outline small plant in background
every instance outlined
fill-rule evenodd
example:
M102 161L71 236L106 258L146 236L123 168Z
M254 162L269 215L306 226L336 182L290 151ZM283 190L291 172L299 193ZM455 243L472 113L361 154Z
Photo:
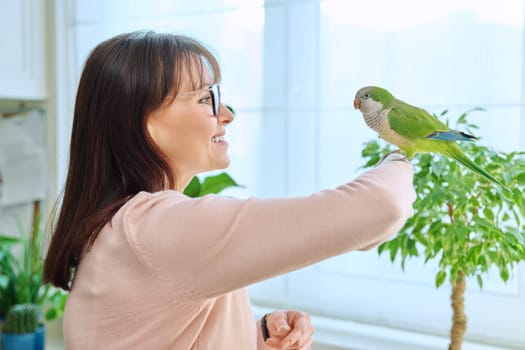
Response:
M5 350L44 350L45 344L45 327L41 320L41 311L38 305L32 304L17 304L10 308L2 328L0 347Z
M464 307L464 295L466 284L466 277L475 277L480 288L483 288L483 277L491 267L496 267L502 280L506 282L509 278L510 269L517 263L525 260L525 199L524 195L525 181L525 152L498 152L473 142L463 142L460 147L477 163L481 165L496 177L504 180L505 185L511 189L510 193L487 181L454 161L441 156L426 154L416 156L411 162L414 166L414 181L417 197L414 207L415 214L410 218L397 236L378 247L379 254L389 252L391 261L399 260L403 269L407 258L420 256L424 257L425 263L432 259L438 259L439 270L434 278L437 289L448 279L452 286L451 298L453 311L453 322L450 335L450 350L461 349L467 323ZM393 150L392 146L373 140L366 143L362 153L366 161L365 167L369 167L377 163L383 155ZM479 127L467 121L467 113L463 113L457 121L457 128L470 131Z
M50 285L42 283L43 265L43 259L41 251L41 241L42 231L40 217L40 208L39 203L35 205L35 213L33 217L32 230L29 234L23 234L21 238L4 235L0 235L0 318L5 318L10 308L18 304L34 304L41 308L44 315L45 320L49 321L62 316L67 297L67 293Z
M19 304L10 308L4 323L3 326L3 333L15 334L32 333L36 331L41 325L41 320L40 309L37 305L33 304Z

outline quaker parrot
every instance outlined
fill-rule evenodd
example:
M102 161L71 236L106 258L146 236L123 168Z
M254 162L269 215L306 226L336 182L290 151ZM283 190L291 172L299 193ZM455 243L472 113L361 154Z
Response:
M354 101L354 107L362 112L366 124L375 131L386 141L397 146L410 160L416 153L438 153L454 159L471 170L498 184L508 191L510 190L485 170L473 161L463 152L455 141L472 141L478 139L464 132L450 129L447 125L423 109L410 105L396 98L388 91L380 87L370 86L358 89Z

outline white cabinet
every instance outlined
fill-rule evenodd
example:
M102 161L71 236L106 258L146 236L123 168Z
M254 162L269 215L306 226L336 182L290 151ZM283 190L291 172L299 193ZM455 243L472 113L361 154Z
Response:
M46 79L46 37L44 0L0 0L0 99L41 100L47 98Z

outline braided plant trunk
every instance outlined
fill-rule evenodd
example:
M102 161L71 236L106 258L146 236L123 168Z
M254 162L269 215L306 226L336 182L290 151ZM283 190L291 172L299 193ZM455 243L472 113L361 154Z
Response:
M461 350L467 324L467 318L465 313L464 300L465 289L466 287L465 275L463 271L459 270L454 281L452 281L451 304L453 312L453 321L450 336L451 342L449 346L449 350ZM449 219L452 224L454 223L454 209L451 203L447 203Z
M465 313L464 300L464 296L466 284L464 272L458 271L456 282L452 284L451 302L453 313L453 322L450 334L451 344L450 342L449 350L461 350L462 345L467 326L467 318Z

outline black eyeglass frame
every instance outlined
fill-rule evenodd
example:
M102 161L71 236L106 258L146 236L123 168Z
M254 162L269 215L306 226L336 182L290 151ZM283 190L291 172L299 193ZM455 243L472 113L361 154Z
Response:
M212 112L215 117L219 116L220 112L221 97L220 86L219 84L213 84L207 88L198 90L187 91L179 94L178 96L182 96L199 93L206 91L210 93L211 102L212 106Z
M213 84L207 89L210 91L210 95L212 100L212 111L214 116L219 116L220 110L221 98L220 85L218 84Z

